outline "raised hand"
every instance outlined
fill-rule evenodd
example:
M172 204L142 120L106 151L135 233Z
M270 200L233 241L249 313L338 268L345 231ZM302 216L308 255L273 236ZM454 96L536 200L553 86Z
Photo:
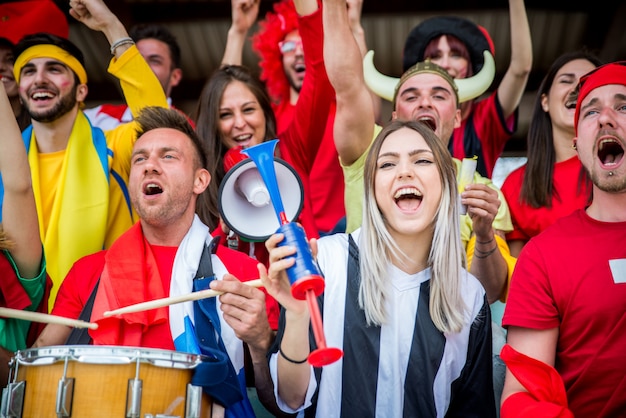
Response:
M260 0L231 0L231 13L232 21L231 28L240 33L246 34L256 21L258 16Z
M91 29L101 31L113 22L117 20L117 18L110 10L102 0L70 0L70 6L71 8L69 12L72 17L84 24Z
M223 57L221 63L223 65L241 65L243 62L243 51L247 36L249 30L255 22L258 16L260 0L231 0L231 16L232 20L231 25L228 31L228 35Z
M113 51L117 58L132 45L127 31L116 15L110 10L102 0L70 0L70 15L93 30L101 31L106 37L110 44L113 45L118 41L128 38L129 42L121 45Z

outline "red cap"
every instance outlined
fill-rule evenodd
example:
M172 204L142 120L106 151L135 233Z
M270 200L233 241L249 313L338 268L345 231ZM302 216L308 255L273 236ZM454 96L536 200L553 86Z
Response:
M576 106L574 123L576 135L578 130L578 124L580 113L580 109L583 99L593 90L604 85L617 84L626 85L626 61L618 61L600 66L580 78L579 85L579 91Z
M69 35L69 27L66 16L56 5L53 0L24 0L4 3L0 4L0 38L4 38L15 44L25 35L41 32L47 32L67 39Z

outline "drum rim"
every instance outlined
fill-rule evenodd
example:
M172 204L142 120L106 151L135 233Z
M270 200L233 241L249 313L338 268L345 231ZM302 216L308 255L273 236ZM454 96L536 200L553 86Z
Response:
M84 361L85 357L97 358L97 356L114 358L127 359L127 363L139 362L152 364L156 366L163 366L163 362L175 364L175 368L192 369L201 363L213 361L209 356L165 349L127 346L95 345L60 345L58 346L48 346L32 348L16 351L14 360L23 365L37 365L35 361L47 358L52 360L42 365L68 360L87 363L101 363Z

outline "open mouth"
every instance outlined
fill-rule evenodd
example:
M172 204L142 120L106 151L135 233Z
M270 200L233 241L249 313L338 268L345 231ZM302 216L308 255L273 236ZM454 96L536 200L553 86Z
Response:
M617 165L622 159L624 155L624 150L622 146L619 142L614 139L607 139L601 140L598 146L598 157L603 165L609 167Z
M431 117L427 116L422 117L418 118L418 121L423 123L427 125L433 132L436 131L436 124L435 120Z
M301 73L305 71L306 69L304 63L296 63L293 68L296 73Z
M568 110L572 110L575 109L577 100L577 96L576 92L573 92L569 94L565 104L565 106Z
M415 188L411 187L407 187L399 190L395 193L394 198L396 204L401 210L406 211L413 211L417 209L423 200L423 196L421 192Z
M251 140L253 136L252 134L242 134L244 135L240 135L233 137L233 140L240 146L244 146L248 145Z
M44 100L48 100L54 98L55 96L54 94L48 91L40 91L33 93L31 96L32 99L36 101Z
M572 102L569 101L565 103L565 105L566 109L570 110L574 110L576 106L576 101Z
M145 195L154 195L161 194L163 191L161 187L156 184L153 183L149 183L144 186L144 190L143 191Z

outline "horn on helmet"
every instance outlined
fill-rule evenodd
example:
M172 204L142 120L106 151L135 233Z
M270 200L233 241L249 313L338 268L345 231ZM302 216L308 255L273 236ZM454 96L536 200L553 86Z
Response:
M371 91L380 97L390 102L393 102L395 88L400 78L396 78L384 75L377 70L373 62L374 56L374 51L370 49L363 58L363 67L365 83Z
M484 63L479 73L469 78L454 80L458 90L459 103L471 100L483 94L490 86L495 76L495 61L492 54L487 50L483 51ZM383 99L393 102L395 89L400 79L384 75L377 70L373 63L374 51L368 51L363 60L363 66L365 82L369 89Z
M486 50L483 53L484 62L483 66L479 72L470 78L456 79L454 81L458 88L459 104L473 99L483 94L491 85L494 79L496 70L494 58L490 51Z

